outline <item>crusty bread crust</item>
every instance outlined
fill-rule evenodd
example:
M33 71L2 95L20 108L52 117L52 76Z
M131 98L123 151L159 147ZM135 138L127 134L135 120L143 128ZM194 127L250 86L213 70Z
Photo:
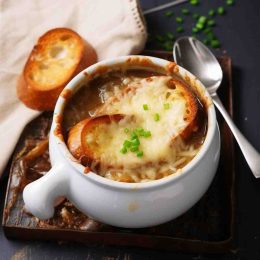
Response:
M80 159L83 156L85 156L91 161L95 160L96 161L99 159L97 155L96 153L95 155L95 149L91 149L94 147L90 147L90 144L86 143L85 139L87 135L92 134L95 136L96 133L97 135L98 130L97 128L101 126L103 124L110 124L112 121L117 122L123 119L124 117L125 116L118 114L114 114L116 115L105 115L93 118L88 118L81 121L71 128L69 132L68 137L67 145L71 153L76 159Z
M85 126L91 119L92 118L88 118L81 121L71 128L68 135L67 145L71 153L76 159L80 159L80 158L83 154L82 144L81 139L82 131Z
M49 31L39 38L38 42L34 47L26 63L22 74L19 78L17 84L17 94L19 99L27 106L33 109L40 110L53 110L58 97L61 92L68 82L77 74L85 68L91 65L97 61L97 56L94 49L75 32L66 28L57 28ZM59 51L64 51L64 56L60 60ZM72 40L71 46L67 43L65 44L66 40ZM61 63L60 65L61 60L68 67L65 69ZM56 66L56 71L51 70L53 65ZM50 67L45 64L46 62L50 62Z
M82 128L81 138L82 150L85 156L92 161L98 161L100 160L100 156L98 148L96 145L86 142L86 139L87 135L92 134L94 137L99 135L100 133L99 129L103 125L107 125L111 123L112 122L118 122L124 118L124 116L119 114L114 114L116 115L105 115L94 118L86 123L83 129Z
M168 83L168 87L171 88L176 88L183 96L186 101L187 106L186 107L185 115L184 116L185 120L188 124L187 125L182 131L180 134L183 140L188 140L191 134L198 129L197 121L198 113L198 101L197 99L190 88L178 79L172 78Z

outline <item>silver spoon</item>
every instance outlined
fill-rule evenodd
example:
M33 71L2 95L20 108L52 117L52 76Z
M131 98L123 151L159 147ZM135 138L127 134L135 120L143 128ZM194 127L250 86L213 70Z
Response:
M223 77L223 73L221 68L217 60L210 50L203 44L199 41L191 37L182 37L177 40L174 45L173 50L173 56L176 63L185 68L193 74L197 76L207 89L210 94L215 105L219 110L226 121L236 139L241 150L253 174L256 178L260 178L260 155L254 147L247 140L236 126L227 112L217 94L217 90L221 83Z

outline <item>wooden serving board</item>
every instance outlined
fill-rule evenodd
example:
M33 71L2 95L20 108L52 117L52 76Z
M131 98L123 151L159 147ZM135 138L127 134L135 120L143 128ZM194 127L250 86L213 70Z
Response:
M197 204L184 214L176 219L162 225L149 228L137 229L126 229L109 226L90 219L77 210L69 201L65 201L56 208L55 216L47 221L42 221L25 212L22 197L22 190L26 184L40 177L39 172L46 172L50 168L49 157L46 142L52 117L52 113L44 113L27 125L17 145L12 161L3 214L3 226L6 236L10 238L67 241L76 241L86 243L133 246L157 249L175 250L198 253L218 253L232 250L234 215L234 153L233 138L227 126L218 114L218 120L221 133L221 153L220 162L215 179L207 192ZM231 61L229 57L218 57L224 73L224 78L219 93L221 99L231 115L233 111L232 106ZM143 54L171 60L173 55L167 52L147 51ZM30 163L29 157L34 157L34 163ZM38 149L31 150L38 144Z

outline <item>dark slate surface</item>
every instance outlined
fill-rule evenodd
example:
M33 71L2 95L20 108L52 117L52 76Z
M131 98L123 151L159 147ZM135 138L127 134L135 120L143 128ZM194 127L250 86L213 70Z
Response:
M227 255L209 256L172 253L159 251L120 247L88 246L77 244L60 244L48 242L30 242L7 240L0 227L0 259L40 259L160 259L244 259L260 259L260 212L259 208L260 202L260 180L256 180L251 173L237 147L236 156L236 197L237 203L235 233L235 249L233 253ZM260 28L259 24L260 14L260 1L256 0L247 1L237 0L235 6L228 9L228 13L224 16L217 19L217 25L215 31L223 46L222 50L226 50L227 55L231 56L233 63L234 110L235 122L242 131L258 150L260 150L260 120L259 111L260 97L259 70L258 62L260 59ZM149 32L154 33L174 31L175 26L173 21L165 18L162 11L146 17ZM210 6L225 5L225 0L219 0L203 1L201 0L202 4L198 7L194 7L201 13L206 13ZM168 1L162 0L141 0L142 9L146 9ZM0 180L0 203L3 204L4 196L4 192L6 185L6 176ZM190 6L185 4L173 9L177 14L182 7ZM157 48L153 42L147 47L152 48ZM222 52L216 52L217 55Z

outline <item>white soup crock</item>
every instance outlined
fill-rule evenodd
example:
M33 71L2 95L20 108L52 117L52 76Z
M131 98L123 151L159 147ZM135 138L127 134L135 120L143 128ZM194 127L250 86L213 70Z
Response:
M202 196L208 188L215 174L218 165L220 148L220 138L214 106L208 93L200 81L193 75L183 68L171 62L158 58L143 56L124 56L100 62L87 68L70 81L61 94L56 104L50 135L49 149L52 168L46 175L26 186L23 192L23 197L26 209L40 219L50 219L54 213L54 205L57 198L64 196L70 200L80 211L98 221L115 226L129 228L142 228L157 225L171 220L179 216L192 207ZM144 183L128 183L118 182L104 178L92 172L84 173L84 168L70 153L63 139L61 127L63 112L68 100L68 94L73 95L80 87L85 86L89 80L100 73L104 73L119 67L141 69L153 71L163 71L169 74L176 74L187 82L201 94L207 105L208 129L204 143L196 156L179 173L157 180Z

